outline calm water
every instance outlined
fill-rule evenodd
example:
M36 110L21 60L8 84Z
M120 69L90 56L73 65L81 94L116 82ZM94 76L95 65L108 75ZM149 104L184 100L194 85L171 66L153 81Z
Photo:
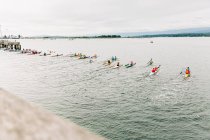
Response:
M67 57L49 57L33 56L9 52L0 51L0 87L5 89L29 101L39 105L67 119L69 119L109 139L117 140L136 139L143 139L147 140L152 139L191 139L195 140L202 139L210 139L210 75L208 74L210 69L210 38L153 38L154 44L149 43L152 39L106 39L74 40L20 40L22 44L23 48L31 48L41 50L54 50L60 53L67 54L73 52L79 52L86 53L90 55L96 54L100 55L97 62L90 64L85 60L78 60ZM121 62L125 64L131 60L137 62L136 66L132 68L109 69L102 66L102 61L113 55L119 56ZM147 77L151 67L145 67L150 58L154 60L156 65L162 64L161 70L158 76ZM191 67L192 77L185 81L179 74L180 70L187 66Z

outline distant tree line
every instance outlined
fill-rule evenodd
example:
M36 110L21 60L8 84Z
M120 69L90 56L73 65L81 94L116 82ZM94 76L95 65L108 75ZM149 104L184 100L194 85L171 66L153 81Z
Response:
M119 35L107 35L91 36L75 36L71 37L67 36L50 36L34 37L24 37L27 39L87 39L104 38L147 38L164 37L210 37L210 33L182 33L178 34L164 34L148 35L142 35L134 36L122 37ZM19 37L15 37L17 38L21 38L21 36L17 36Z
M72 37L73 38L90 38L88 39L95 38L121 38L121 36L119 35L101 35L97 36L86 36Z
M99 36L94 37L96 38L121 38L121 36L119 35L103 35Z
M164 34L150 35L143 35L131 37L128 38L146 38L161 37L210 37L210 33L183 33L181 34Z
M97 38L121 38L121 36L119 35L100 35L98 36L76 36L72 37L64 36L49 36L35 37L25 37L28 39L90 39L94 38L92 39Z

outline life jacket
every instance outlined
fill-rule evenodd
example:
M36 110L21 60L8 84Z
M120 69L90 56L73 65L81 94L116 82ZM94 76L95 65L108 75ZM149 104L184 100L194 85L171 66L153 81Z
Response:
M156 72L158 69L158 67L153 68L155 69Z
M186 74L190 74L190 70L187 69L186 72Z
M152 71L154 74L156 72L155 68L153 68Z

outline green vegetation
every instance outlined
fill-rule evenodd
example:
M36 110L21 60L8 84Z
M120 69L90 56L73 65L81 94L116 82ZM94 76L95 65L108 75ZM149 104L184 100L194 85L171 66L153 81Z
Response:
M121 38L121 36L119 35L103 35L99 36L94 37L96 38Z
M98 36L75 36L71 37L65 36L46 36L32 37L25 37L25 39L88 39L103 38L121 38L121 36L119 35L100 35Z
M77 39L93 39L108 38L106 39L111 38L148 38L165 37L210 37L210 33L179 33L177 34L158 34L152 35L154 34L148 35L144 35L128 36L125 37L124 35L123 37L120 35L107 35L91 36L71 36L73 37L65 36L47 36L31 37L23 37L26 39L49 39L53 40L54 39L72 39L70 40Z
M180 34L164 34L150 35L142 35L138 36L128 37L129 38L147 38L162 37L210 37L210 33L182 33Z

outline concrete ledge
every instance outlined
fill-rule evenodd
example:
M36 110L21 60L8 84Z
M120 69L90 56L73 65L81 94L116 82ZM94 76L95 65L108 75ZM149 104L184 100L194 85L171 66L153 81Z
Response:
M21 99L1 89L0 90L0 140L104 140L104 138L100 137L73 123L63 120L56 116L50 113L32 105Z

